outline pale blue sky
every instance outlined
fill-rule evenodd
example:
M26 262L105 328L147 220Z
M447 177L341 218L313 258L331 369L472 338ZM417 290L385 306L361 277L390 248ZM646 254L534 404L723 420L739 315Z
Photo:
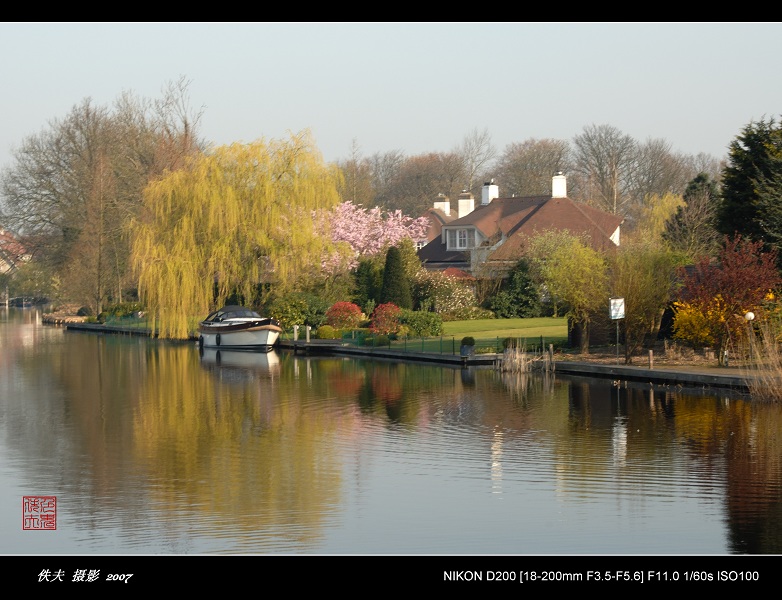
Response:
M571 140L590 124L610 125L640 141L663 137L678 152L726 157L728 145L749 122L782 115L782 23L571 23L565 22L281 23L44 23L0 23L0 119L0 168L12 164L12 151L28 136L42 132L51 120L63 118L87 97L99 106L110 106L124 90L149 99L158 99L165 84L183 77L190 81L189 95L191 107L202 110L201 135L216 145L284 137L308 128L326 161L348 158L354 139L363 156L395 150L411 155L454 150L471 130L487 131L500 152L510 143L546 138Z

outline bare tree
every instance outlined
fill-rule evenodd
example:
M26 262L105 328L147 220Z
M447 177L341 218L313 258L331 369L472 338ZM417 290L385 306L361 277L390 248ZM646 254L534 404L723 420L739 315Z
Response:
M100 312L107 299L122 300L124 287L133 285L128 265L129 243L126 224L140 210L143 190L149 181L165 171L179 168L187 155L200 150L194 134L198 118L187 113L184 97L186 85L182 80L168 87L159 103L137 100L125 92L117 101L114 113L105 107L96 107L89 98L73 108L66 118L50 122L49 129L27 138L15 155L15 165L2 173L3 223L23 235L36 261L52 269L62 281L68 299L81 302Z
M683 254L685 258L694 263L705 257L716 257L721 248L722 236L716 228L717 216L717 184L705 173L700 173L689 185L684 196L685 203L666 224L662 237L673 251Z
M582 187L586 201L612 214L625 214L627 204L631 201L630 186L636 166L637 152L637 143L631 137L620 132L617 128L607 125L592 125L584 127L583 133L574 137L575 153L575 170L580 179L579 183Z
M559 171L566 173L571 169L569 142L563 140L545 139L540 140L530 139L523 142L509 144L498 160L495 170L495 176L501 188L501 196L529 196L551 194L551 178Z
M671 144L662 139L651 139L646 142L637 146L637 153L635 159L635 168L629 173L629 192L632 203L641 203L645 197L651 194L663 195L667 193L682 194L691 177L684 158L674 154L671 150Z
M406 159L403 153L397 150L381 153L376 153L369 158L372 180L372 185L374 192L374 204L384 207L388 206L388 200L392 195L392 188L402 166Z
M430 153L407 158L401 163L393 179L389 183L384 195L378 198L378 205L389 210L401 210L404 214L415 217L424 213L432 204L434 198L440 193L453 198L458 196L464 188L464 178L463 163L460 156L454 153Z
M462 161L462 166L465 178L463 184L467 190L473 190L476 185L480 186L482 182L478 180L479 174L486 171L489 166L496 156L497 152L491 141L491 136L485 128L481 133L476 129L474 129L465 136L461 144L454 153L460 157Z
M360 149L355 139L352 144L350 157L346 160L336 162L342 172L343 179L338 186L339 193L343 200L367 207L371 207L374 203L375 195L372 184L372 170L370 160L361 157Z

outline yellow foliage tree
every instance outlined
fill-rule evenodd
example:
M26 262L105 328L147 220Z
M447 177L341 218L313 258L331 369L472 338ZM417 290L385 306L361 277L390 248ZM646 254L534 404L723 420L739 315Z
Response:
M532 264L533 271L546 288L555 304L567 308L566 314L581 331L581 353L587 353L589 349L588 331L593 315L606 304L608 296L608 267L605 256L589 246L586 238L571 234L568 230L542 232L530 239L528 254Z
M145 188L143 217L133 223L132 261L138 275L139 293L148 310L159 319L159 337L181 339L188 337L190 317L205 315L211 310L222 305L234 293L251 305L261 304L271 292L282 295L319 272L321 258L331 242L314 228L313 211L330 208L339 203L338 186L341 175L336 166L325 165L307 130L286 140L259 141L249 144L231 144L193 158L183 169L169 174Z
M686 204L681 194L666 193L662 195L657 194L647 195L640 209L637 222L631 232L627 234L626 239L646 243L661 243L666 224L676 213L678 209Z

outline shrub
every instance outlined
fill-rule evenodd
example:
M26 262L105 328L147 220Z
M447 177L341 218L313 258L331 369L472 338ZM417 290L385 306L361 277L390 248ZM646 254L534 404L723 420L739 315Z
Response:
M439 336L443 334L443 320L441 315L432 312L422 311L402 310L400 317L400 322L406 330L406 335L421 337L432 336ZM402 331L398 331L397 335L403 335Z
M304 325L308 325L315 329L326 323L326 312L329 307L329 302L325 300L320 296L312 293L302 293L301 296L305 303L306 307L304 315L305 318Z
M470 336L466 336L462 338L461 343L462 346L473 346L475 345L475 341L474 337Z
M140 302L124 302L108 305L101 315L103 316L126 317L145 309Z
M401 325L400 321L401 309L393 303L385 303L377 306L372 314L370 328L370 332L377 334L389 334L396 333Z
M316 295L303 293L293 293L282 297L275 298L266 306L265 311L269 316L278 320L284 330L290 330L296 325L308 325L315 330L325 322L325 312L328 306L326 302Z
M384 334L374 336L372 339L372 344L376 347L390 346L390 340L389 336Z
M481 308L476 306L470 306L451 311L440 313L444 321L470 320L481 319L491 319L496 318L495 313L488 309Z
M337 302L327 309L325 315L326 324L339 329L353 329L358 327L362 321L363 315L359 306L351 302Z
M317 339L339 339L341 336L340 330L336 329L330 325L323 325L317 329L316 333Z
M414 283L414 298L418 306L443 315L444 320L448 320L445 315L468 313L472 308L476 308L476 300L473 290L461 280L439 271L428 271L423 269L417 273ZM455 316L451 320L458 320L470 317Z
M493 297L489 298L485 307L492 310L498 318L537 317L542 314L541 295L530 274L527 262L522 260L513 269L507 278L503 280L500 290Z

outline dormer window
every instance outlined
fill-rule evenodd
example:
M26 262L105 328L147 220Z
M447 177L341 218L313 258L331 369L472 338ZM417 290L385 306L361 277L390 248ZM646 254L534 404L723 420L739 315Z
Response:
M471 228L466 228L462 229L447 229L447 250L451 251L456 250L464 250L473 248L475 245L475 231Z

